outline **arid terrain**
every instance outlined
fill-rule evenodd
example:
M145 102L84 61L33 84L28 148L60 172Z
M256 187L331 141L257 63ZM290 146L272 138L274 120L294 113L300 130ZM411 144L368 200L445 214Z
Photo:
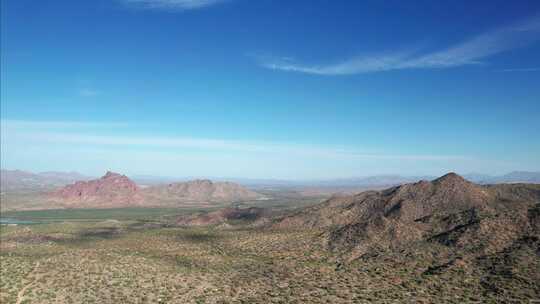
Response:
M0 304L339 304L540 303L540 0L367 1L185 0L0 0Z
M0 270L0 303L515 303L532 303L540 298L540 184L477 185L453 173L431 181L422 181L380 190L333 197L323 202L289 202L286 207L274 203L229 207L219 204L209 208L142 208L136 205L118 209L76 209L3 212L4 217L28 221L24 224L1 225ZM118 188L134 192L121 175L114 175ZM77 184L62 189L72 191ZM170 191L167 186L159 191Z
M53 173L34 174L18 170L12 171L3 170L2 195L1 205L3 210L29 210L75 208L111 208L134 207L213 207L226 204L267 199L264 195L253 191L232 182L215 182L205 179L199 179L183 182L176 182L149 186L139 185L125 175L108 171L102 177L94 179L87 178L75 181L57 173L50 179L46 178ZM68 177L76 177L74 173ZM62 176L63 180L56 177Z

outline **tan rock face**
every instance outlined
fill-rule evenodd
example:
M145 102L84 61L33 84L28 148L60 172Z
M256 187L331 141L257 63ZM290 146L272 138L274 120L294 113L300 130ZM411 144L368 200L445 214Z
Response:
M156 200L162 199L173 200L180 202L190 201L201 202L231 202L252 200L260 197L260 195L237 184L228 182L213 182L209 180L194 180L186 182L169 184L165 186L158 186L147 189L148 196L152 197Z
M336 251L352 253L356 258L374 250L385 250L407 246L420 242L434 243L486 252L501 250L520 238L538 234L538 208L540 201L540 185L528 184L521 184L481 186L470 182L454 173L450 173L433 181L423 181L391 188L381 191L369 191L346 197L333 198L319 205L302 210L294 214L283 218L274 224L274 228L292 228L299 227L325 230L329 248Z
M143 197L138 186L126 176L108 171L104 176L99 179L87 181L80 181L62 188L52 193L51 198L62 203L67 207L87 207L91 208L136 206L142 204Z

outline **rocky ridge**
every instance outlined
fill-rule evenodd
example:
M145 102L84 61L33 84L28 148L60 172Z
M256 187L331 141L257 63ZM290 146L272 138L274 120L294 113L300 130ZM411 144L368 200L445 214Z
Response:
M437 244L478 255L499 252L510 247L521 239L530 237L538 238L540 218L537 211L540 203L540 185L525 184L497 185L481 186L468 181L456 174L450 173L437 179L398 186L381 191L369 191L350 196L332 198L321 204L302 210L278 220L271 226L275 228L297 228L320 229L330 250L340 253L348 259L354 259L386 251L400 250L421 244Z

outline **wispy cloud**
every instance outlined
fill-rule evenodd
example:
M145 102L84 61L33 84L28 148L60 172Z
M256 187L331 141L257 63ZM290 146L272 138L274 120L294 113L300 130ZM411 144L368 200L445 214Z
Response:
M66 145L84 147L104 147L157 149L161 150L166 148L179 149L183 151L228 152L255 154L274 154L316 157L331 159L372 160L422 160L437 161L460 160L468 159L468 157L451 155L433 155L413 154L403 155L368 152L352 148L311 145L277 142L199 138L172 136L152 136L124 134L116 135L107 134L107 130L122 126L128 128L126 124L120 123L82 122L68 122L54 121L50 122L36 121L2 120L2 137L9 142L15 140L20 143L31 145L36 144L48 144L52 147L58 147L58 145Z
M482 64L485 58L513 49L525 46L540 39L540 16L536 16L513 25L482 34L459 44L439 51L428 53L423 53L407 51L396 51L370 56L360 56L331 64L311 65L298 63L290 60L261 58L260 65L270 69L305 73L321 75L345 75L405 69L420 69L447 68L468 65Z
M126 4L133 7L149 9L170 10L189 10L202 8L217 4L228 0L121 0Z
M101 92L97 90L86 88L84 88L79 90L79 95L85 97L91 97L96 96L101 94Z
M540 67L534 67L532 68L515 68L503 69L499 71L506 72L533 72L540 71Z
M46 130L69 129L71 130L76 129L103 128L108 128L127 127L129 124L122 122L99 122L77 121L53 121L27 120L5 119L0 120L0 125L2 129L7 131L26 130Z

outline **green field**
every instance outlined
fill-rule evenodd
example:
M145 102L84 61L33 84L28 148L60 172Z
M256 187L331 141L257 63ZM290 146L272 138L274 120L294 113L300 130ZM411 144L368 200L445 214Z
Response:
M18 211L12 211L2 212L1 217L43 222L74 221L98 221L110 219L119 220L153 220L165 217L172 217L178 215L196 212L204 209L186 208L118 208L114 209L62 209Z

